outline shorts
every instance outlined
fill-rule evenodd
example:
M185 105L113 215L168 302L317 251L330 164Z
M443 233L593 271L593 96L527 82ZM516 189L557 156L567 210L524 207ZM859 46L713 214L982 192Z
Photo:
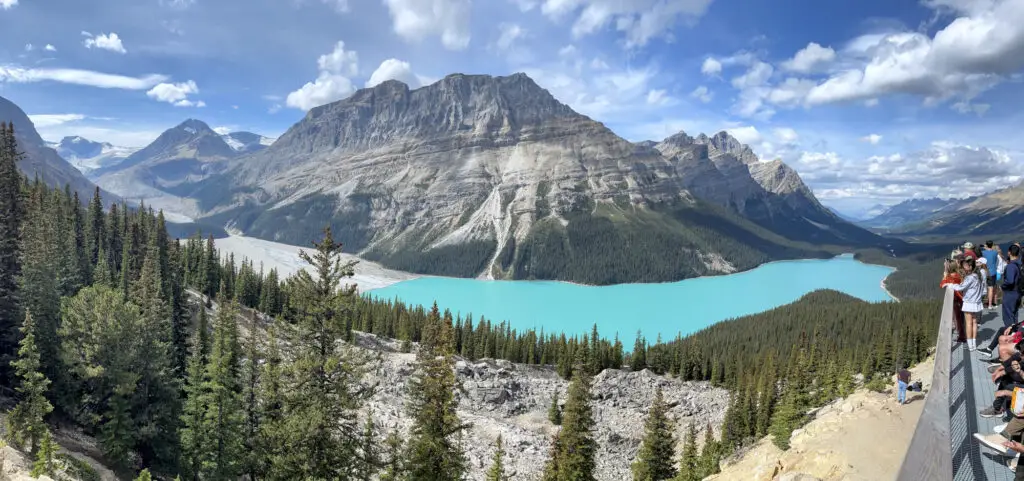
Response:
M986 283L988 287L995 287L996 285L996 276L992 275L993 276L987 276Z

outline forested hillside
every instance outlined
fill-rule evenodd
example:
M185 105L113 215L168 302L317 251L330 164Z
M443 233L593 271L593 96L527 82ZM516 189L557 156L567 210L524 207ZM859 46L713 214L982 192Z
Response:
M145 469L163 479L364 479L379 472L382 479L459 479L467 468L458 434L467 427L456 416L454 358L500 358L522 363L551 365L573 382L565 406L551 415L562 422L543 479L590 479L594 470L590 378L603 369L640 369L728 386L734 394L721 445L712 439L700 458L692 424L687 430L687 447L680 461L664 447L674 428L653 415L636 472L663 472L667 465L685 481L715 472L718 459L753 436L770 432L783 444L806 410L848 392L857 371L870 379L892 372L895 363L920 361L931 344L938 321L937 302L869 304L832 292L815 293L790 306L715 325L694 335L648 346L642 338L628 355L615 337L611 341L597 333L561 333L512 329L507 323L452 316L449 310L368 299L342 287L353 266L339 263L340 249L329 231L304 258L314 267L282 281L275 271L261 272L253 261L220 256L211 237L177 241L168 235L162 213L117 204L106 211L98 194L85 205L73 194L22 178L16 169L17 147L10 136L0 138L0 376L13 405L3 437L40 459L43 472L56 469L49 423L70 422L97 438L106 462L128 476ZM405 348L418 353L418 368L410 384L412 429L385 434L357 414L375 384L366 376L373 357L351 345L353 329L402 340ZM192 298L220 304L213 319ZM240 309L255 321L239 327Z

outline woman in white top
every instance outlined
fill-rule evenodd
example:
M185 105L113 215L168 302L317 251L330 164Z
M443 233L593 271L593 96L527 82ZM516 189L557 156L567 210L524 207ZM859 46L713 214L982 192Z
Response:
M976 347L977 320L983 309L982 300L985 289L985 282L977 268L974 258L966 258L960 263L963 270L963 281L959 284L950 284L957 291L962 292L963 298L963 310L965 317L965 333L969 350L974 351Z

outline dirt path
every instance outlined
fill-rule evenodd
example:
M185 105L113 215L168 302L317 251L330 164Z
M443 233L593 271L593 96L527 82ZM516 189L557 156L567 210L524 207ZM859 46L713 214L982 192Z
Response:
M783 452L774 446L768 438L763 439L738 459L723 467L723 472L706 480L725 481L730 480L771 481L786 473L801 473L822 480L833 481L882 481L895 479L924 406L924 393L908 393L909 404L900 406L896 401L894 392L882 394L860 389L852 395L823 408L811 422L793 434L790 450ZM922 381L925 389L929 388L934 361L930 359L911 369L912 379Z

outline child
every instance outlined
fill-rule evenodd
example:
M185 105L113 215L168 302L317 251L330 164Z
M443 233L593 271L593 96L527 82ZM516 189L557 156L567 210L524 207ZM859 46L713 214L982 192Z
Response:
M981 272L977 267L976 260L971 257L966 257L960 263L964 274L961 283L949 283L956 291L962 293L963 297L962 309L965 319L964 333L969 351L974 351L976 347L977 324L980 314L983 310L982 304L986 286Z

